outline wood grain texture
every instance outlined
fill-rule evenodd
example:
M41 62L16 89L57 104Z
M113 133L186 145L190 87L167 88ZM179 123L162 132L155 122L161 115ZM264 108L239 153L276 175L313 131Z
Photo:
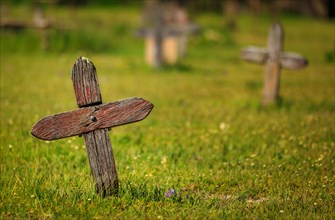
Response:
M134 97L135 98L130 98L96 106L86 107L76 110L49 116L42 119L35 124L32 129L31 134L36 137L45 140L53 140L78 135L99 129L119 126L143 120L151 111L153 107L152 103L146 100Z
M78 106L81 107L92 105L101 104L102 102L101 94L95 67L93 63L88 59L84 57L79 57L75 63L72 70L72 78L74 89L75 94Z
M49 116L42 119L35 124L32 129L31 134L41 139L48 140L53 140L81 134L83 134L91 170L91 175L96 184L96 192L104 196L109 195L116 195L118 192L118 178L109 133L109 128L138 121L143 119L149 114L154 105L148 101L141 98L131 98L109 103L103 105L95 67L92 61L84 57L79 57L75 63L72 70L72 79L77 103L80 109L72 111Z
M91 175L96 184L95 183L96 192L104 196L108 195L117 194L118 190L118 180L115 162L112 150L112 146L107 128L103 129L99 129L83 134L89 161L91 171ZM102 100L95 67L92 61L84 57L77 58L77 60L72 69L72 79L78 107L92 106L97 105L102 103ZM87 123L87 115L83 120ZM88 110L92 112L92 109ZM96 120L90 120L93 122Z
M90 166L92 179L96 182L95 186L96 192L104 196L109 195L113 195L117 194L118 188L118 179L114 157L108 129L100 129L84 134L84 138Z

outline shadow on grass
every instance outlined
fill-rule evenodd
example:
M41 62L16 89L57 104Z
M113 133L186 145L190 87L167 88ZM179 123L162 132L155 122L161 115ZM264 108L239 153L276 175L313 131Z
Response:
M164 200L164 192L163 188L159 187L160 186L154 185L150 186L147 180L144 180L138 183L137 183L129 181L123 181L120 185L118 196L120 198L133 201L134 200L143 200L148 202L151 201L160 201Z
M178 64L171 65L167 64L163 65L160 69L156 70L162 73L170 73L174 72L187 73L192 73L194 69L189 65L181 63L176 63Z
M113 200L116 198L120 201L127 201L127 203L137 203L138 201L147 202L160 202L169 201L175 203L196 203L200 198L198 194L194 192L191 192L187 190L183 190L175 188L176 190L173 189L167 190L160 186L153 184L149 184L147 180L143 180L138 182L128 181L122 181L120 184L117 197L109 196L104 198ZM170 191L173 190L173 193Z

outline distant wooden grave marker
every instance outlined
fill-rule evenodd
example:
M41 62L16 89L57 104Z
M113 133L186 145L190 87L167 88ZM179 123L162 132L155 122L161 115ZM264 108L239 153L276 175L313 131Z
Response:
M30 22L19 20L15 20L6 18L2 18L0 21L0 28L3 29L14 31L20 31L26 29L34 29L38 31L41 39L41 45L42 49L47 49L49 46L49 41L48 37L49 33L48 34L48 29L55 28L52 23L50 19L46 18L41 8L37 7L36 9L35 7L33 20L34 21Z
M36 137L45 140L53 140L78 135L83 135L85 141L92 177L96 184L96 192L105 195L117 194L118 188L118 180L113 153L109 133L110 128L139 121L145 118L151 111L153 107L152 103L141 98L130 98L105 104L102 104L102 100L95 67L91 61L84 57L80 57L73 66L72 73L72 78L77 104L80 109L68 112L48 116L42 119L35 124L32 129L31 134Z
M279 95L279 88L280 72L281 68L292 69L299 69L304 67L309 63L304 57L299 54L290 52L283 52L284 32L282 26L277 22L271 27L268 38L268 49L250 46L242 50L242 57L244 60L262 64L266 63L265 64L264 88L263 93L263 104L265 105L272 104L278 101Z
M150 65L154 67L160 67L163 63L174 64L178 61L180 57L184 56L186 52L186 47L187 35L198 32L199 28L198 26L189 22L186 11L174 4L165 4L154 1L148 1L144 12L144 19L145 27L138 30L138 35L145 38L145 61Z

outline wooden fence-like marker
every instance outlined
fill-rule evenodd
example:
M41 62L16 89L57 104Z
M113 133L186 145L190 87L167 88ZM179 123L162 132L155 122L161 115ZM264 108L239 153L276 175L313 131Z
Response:
M283 52L284 32L282 26L277 21L271 28L269 33L268 42L268 47L267 49L250 46L242 50L242 57L244 60L253 62L257 63L266 64L265 69L264 81L263 100L264 105L272 104L277 102L279 97L279 90L280 72L281 68L292 69L298 69L302 68L306 66L308 62L304 57L298 54L290 52Z
M96 184L96 192L103 195L109 195L116 194L118 190L118 180L113 153L109 133L110 128L139 121L145 118L151 111L154 105L149 101L139 98L130 98L105 104L102 104L102 100L95 67L91 61L84 57L80 57L73 66L72 73L72 78L77 104L80 109L68 112L48 116L42 119L35 124L32 129L31 134L36 137L45 140L53 140L83 134L87 151L91 171L91 175Z

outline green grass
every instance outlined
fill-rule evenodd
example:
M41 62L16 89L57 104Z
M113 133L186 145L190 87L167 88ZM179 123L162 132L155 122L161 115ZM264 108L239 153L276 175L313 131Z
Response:
M239 52L246 45L266 46L268 28L272 22L269 16L253 17L244 14L236 19L237 29L230 33L224 26L225 19L217 15L199 14L195 20L203 26L203 33L189 40L187 56L178 65L166 67L160 70L150 69L143 61L143 42L132 34L139 25L139 10L135 8L79 8L74 12L66 8L47 8L47 14L60 24L64 21L63 30L51 30L48 50L42 50L38 33L32 30L16 33L1 31L1 141L0 218L66 218L90 219L94 218L149 219L171 218L252 219L333 219L335 207L335 158L334 109L335 105L334 52L334 22L301 17L282 17L281 21L285 29L285 50L302 53L311 62L307 68L297 71L282 70L281 78L281 104L270 107L262 107L261 101L263 66L241 61ZM132 96L144 97L155 104L153 111L144 121L112 129L111 137L120 183L119 197L103 198L95 194L83 139L76 137L49 142L38 140L29 134L31 128L37 120L47 115L77 108L71 81L71 69L78 56L87 56L96 64L103 100L107 102ZM11 13L19 15L29 10L23 6L12 9ZM171 188L177 193L170 198L164 196Z

